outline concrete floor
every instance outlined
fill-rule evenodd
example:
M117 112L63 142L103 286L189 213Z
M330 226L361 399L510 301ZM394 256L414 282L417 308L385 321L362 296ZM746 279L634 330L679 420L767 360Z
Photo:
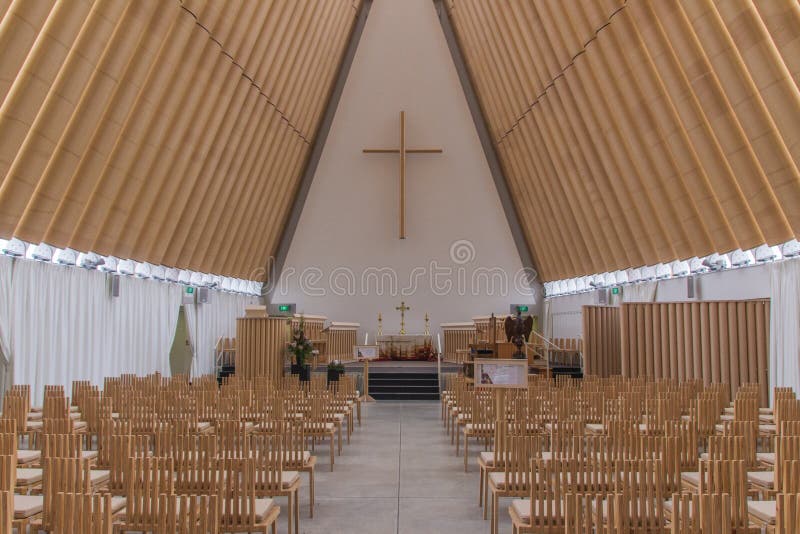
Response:
M440 422L440 406L438 402L383 402L365 405L363 426L354 433L351 446L344 445L342 457L337 455L333 474L329 470L327 442L318 447L315 518L308 518L308 489L306 475L302 478L300 531L304 533L405 534L453 533L464 534L489 534L489 521L482 520L482 510L478 505L478 483L477 454L480 449L476 441L471 443L470 472L463 473L463 456L457 457ZM508 533L512 529L507 509L508 501L501 501L499 533ZM278 532L286 532L286 501L279 499L282 508Z

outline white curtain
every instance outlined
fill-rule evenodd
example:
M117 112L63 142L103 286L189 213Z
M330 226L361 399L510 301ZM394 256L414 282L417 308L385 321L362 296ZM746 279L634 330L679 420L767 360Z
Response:
M0 256L0 407L2 403L3 394L12 382L13 374L13 365L11 349L11 288L14 260L13 258L5 256Z
M215 373L214 351L219 337L235 337L236 331L236 319L244 316L244 310L245 306L258 303L258 297L239 294L232 294L218 291L210 290L208 302L203 304L188 305L184 307L190 339L195 352L192 368L192 376Z
M101 385L104 377L128 373L146 374L158 371L169 374L169 354L180 306L181 288L173 284L124 277L120 279L120 297L110 297L106 273L31 261L16 261L11 288L11 350L15 382L31 384L33 400L40 402L44 386L48 384L63 384L68 391L73 380L86 379Z
M658 282L653 282L645 282L633 284L624 288L623 293L623 302L655 302Z
M776 263L772 266L771 289L770 352L769 372L771 386L792 386L796 392L800 392L800 258ZM770 399L772 402L772 390L770 390Z

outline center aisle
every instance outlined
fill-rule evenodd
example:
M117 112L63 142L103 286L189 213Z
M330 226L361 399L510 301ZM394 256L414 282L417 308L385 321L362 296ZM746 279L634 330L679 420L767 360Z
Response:
M478 472L476 460L479 448L477 443L471 444L470 473L463 472L463 456L457 457L441 423L439 402L379 402L365 406L363 426L354 433L352 444L343 448L343 455L336 458L335 472L329 472L326 456L327 444L317 447L318 460L316 485L317 501L313 520L308 519L308 491L305 475L301 492L301 533L411 534L457 533L462 534L489 534L490 522L482 520L482 509L478 507ZM508 502L501 504L499 533L511 532L511 524L506 510ZM280 533L286 531L285 500L282 504Z

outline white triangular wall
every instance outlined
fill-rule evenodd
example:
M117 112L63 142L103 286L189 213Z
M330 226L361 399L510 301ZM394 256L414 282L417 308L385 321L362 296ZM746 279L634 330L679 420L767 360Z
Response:
M402 299L412 308L407 317L407 331L422 332L424 312L429 312L434 331L441 322L461 321L492 312L507 313L510 303L533 303L536 299L522 282L522 267L432 0L374 0L282 272L271 302L296 302L298 311L323 314L334 320L361 322L360 340L366 331L375 336L378 311L384 314L384 334L398 331L400 314L394 310ZM399 156L362 154L364 147L396 147L399 142L399 110L405 110L408 147L442 147L442 155L409 155L407 167L407 240L398 240ZM379 289L378 278L384 280L383 293Z

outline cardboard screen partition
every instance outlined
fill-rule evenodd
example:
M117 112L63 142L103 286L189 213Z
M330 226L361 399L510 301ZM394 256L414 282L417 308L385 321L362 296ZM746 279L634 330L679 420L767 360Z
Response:
M474 342L476 333L475 323L471 322L461 322L457 323L442 323L440 327L442 331L444 344L444 348L443 361L454 362L459 361L458 351L468 350L470 343Z
M760 403L765 406L768 402L769 300L750 300L744 301L681 302L677 303L624 303L620 309L622 372L623 376L643 376L672 378L681 380L698 378L707 383L727 383L731 385L731 395L735 396L738 387L745 383L760 383Z
M275 379L282 377L286 353L286 344L289 334L289 326L285 317L265 317L263 318L237 318L237 338L236 375L245 378L265 377Z
M584 374L605 377L621 374L622 370L620 332L620 307L602 306L582 306L582 312L583 352Z

